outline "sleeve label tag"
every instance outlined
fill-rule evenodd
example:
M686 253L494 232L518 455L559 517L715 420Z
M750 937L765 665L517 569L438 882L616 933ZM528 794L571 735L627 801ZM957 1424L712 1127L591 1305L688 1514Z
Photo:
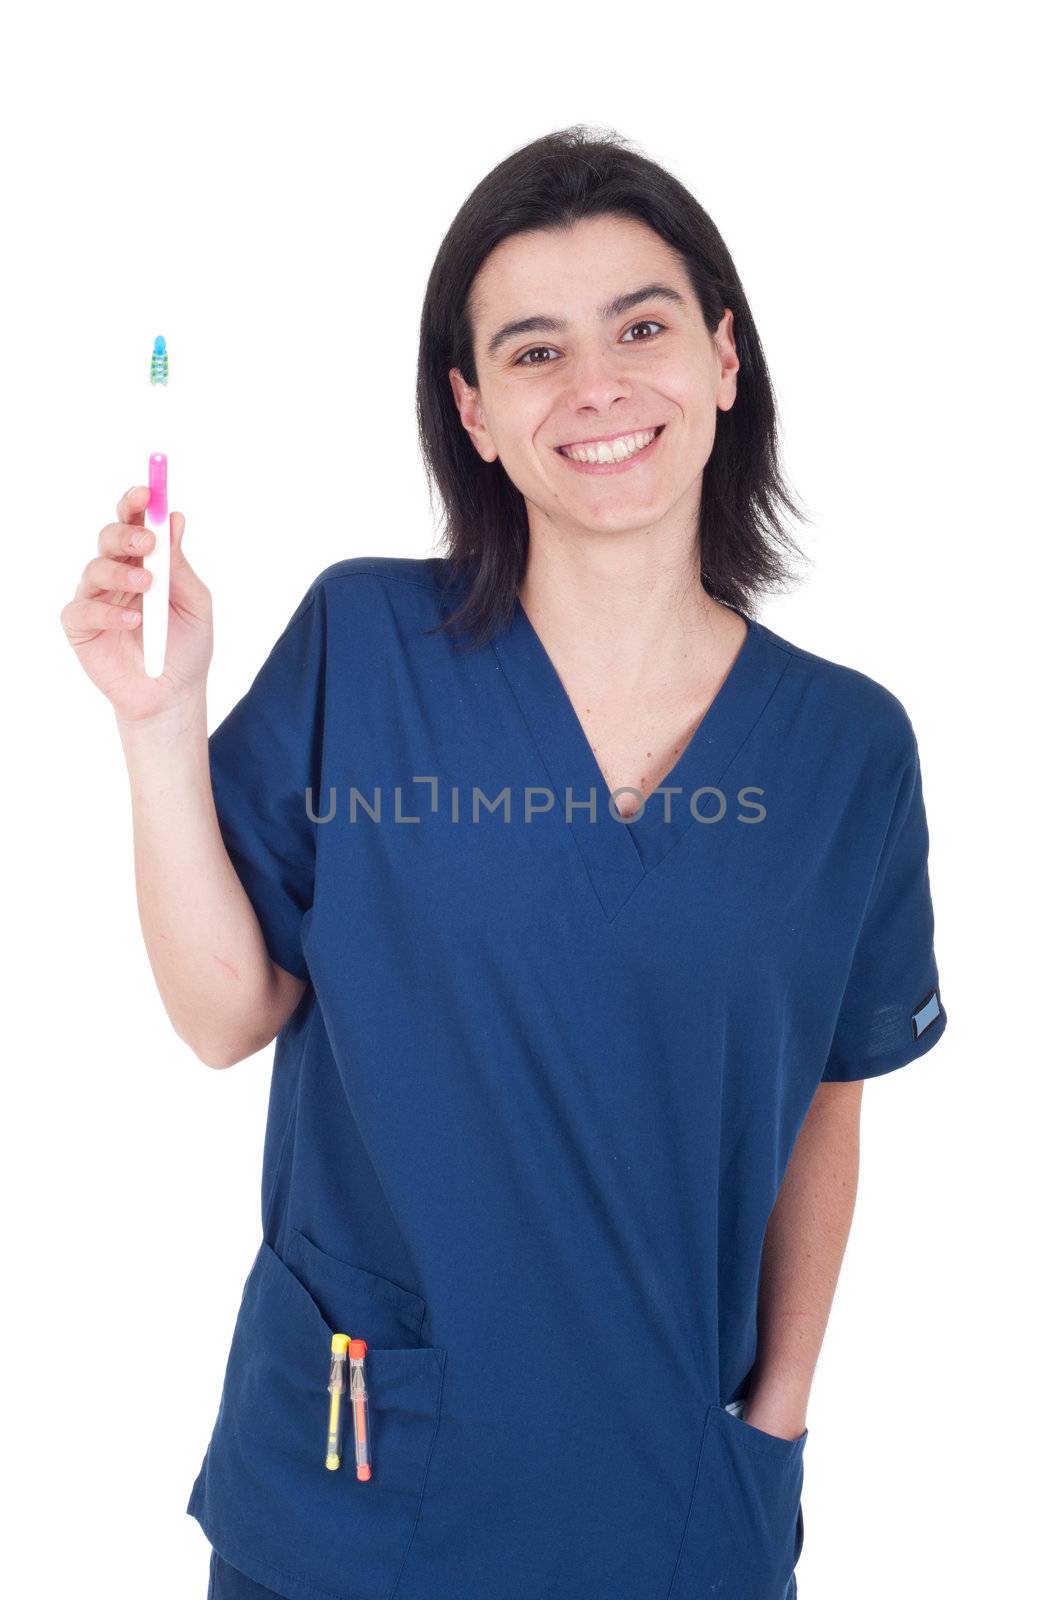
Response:
M941 1009L939 990L935 988L920 1004L912 1014L911 1019L913 1034L913 1039L918 1040L926 1030L941 1014Z

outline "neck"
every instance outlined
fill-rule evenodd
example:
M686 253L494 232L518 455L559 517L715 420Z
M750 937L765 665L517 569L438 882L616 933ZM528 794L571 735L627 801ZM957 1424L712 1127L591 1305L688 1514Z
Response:
M589 553L566 543L533 541L520 591L521 603L551 657L580 681L596 682L606 677L620 691L638 684L643 690L701 680L731 658L746 630L736 613L707 594L702 586L696 551L670 563L647 559L651 552L624 561L611 559L612 551Z

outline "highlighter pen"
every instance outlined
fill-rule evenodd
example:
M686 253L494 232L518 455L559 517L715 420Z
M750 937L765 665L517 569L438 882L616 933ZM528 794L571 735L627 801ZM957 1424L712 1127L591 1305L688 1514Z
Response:
M148 677L158 677L164 671L169 617L170 545L168 496L168 461L166 455L157 451L150 454L148 469L149 502L145 514L145 526L155 534L154 547L143 557L143 566L152 576L152 581L142 596L143 613L141 630L144 654L144 671ZM169 381L169 360L165 338L160 335L154 341L150 370L150 381L154 392L164 394ZM154 426L157 411L172 412L169 402L163 406L153 403L152 421Z
M357 1479L367 1481L371 1475L369 1443L368 1396L365 1374L366 1341L353 1339L349 1343L350 1379L350 1394L354 1418Z
M350 1341L348 1336L340 1331L332 1335L330 1375L328 1386L330 1397L326 1465L329 1470L336 1470L340 1465L339 1441L341 1412L341 1400L345 1387L346 1351Z

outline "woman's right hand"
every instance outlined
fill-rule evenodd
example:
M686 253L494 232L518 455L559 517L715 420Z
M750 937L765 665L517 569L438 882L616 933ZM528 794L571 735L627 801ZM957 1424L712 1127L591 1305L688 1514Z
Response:
M142 563L144 554L153 548L155 534L143 525L150 492L144 485L129 489L117 505L118 521L103 527L98 538L98 553L84 568L73 599L63 607L59 616L65 633L90 678L111 701L120 721L137 722L168 711L203 692L212 653L212 604L209 589L191 568L180 547L186 519L179 511L170 513L170 581L168 630L164 672L156 679L144 672L141 596L150 583Z

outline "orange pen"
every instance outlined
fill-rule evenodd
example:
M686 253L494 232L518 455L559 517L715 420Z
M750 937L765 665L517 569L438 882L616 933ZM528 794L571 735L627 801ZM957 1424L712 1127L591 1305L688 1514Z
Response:
M354 1421L355 1443L355 1458L358 1480L367 1481L371 1475L369 1440L368 1395L365 1372L366 1341L352 1339L348 1347L350 1374L350 1392Z

